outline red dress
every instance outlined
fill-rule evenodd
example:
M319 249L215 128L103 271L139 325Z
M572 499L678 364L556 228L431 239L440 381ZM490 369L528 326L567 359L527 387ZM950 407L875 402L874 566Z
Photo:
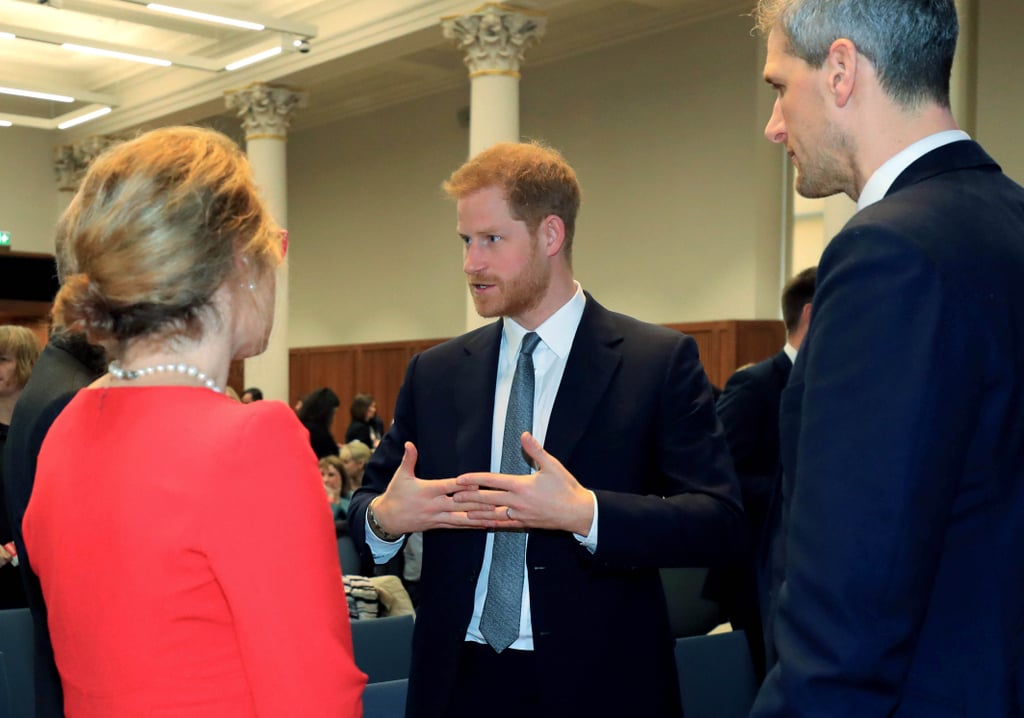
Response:
M367 678L355 666L331 513L305 431L290 408L279 402L267 401L244 405L204 388L166 386L81 390L54 423L41 448L34 490L23 523L25 539L48 606L50 630L69 718L139 716L214 718L294 716L344 718L361 715L361 694Z

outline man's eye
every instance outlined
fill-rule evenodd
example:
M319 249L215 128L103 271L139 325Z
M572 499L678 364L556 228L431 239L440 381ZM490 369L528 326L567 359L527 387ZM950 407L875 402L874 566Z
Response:
M487 235L487 240L492 243L496 242L502 239L503 238L499 235Z

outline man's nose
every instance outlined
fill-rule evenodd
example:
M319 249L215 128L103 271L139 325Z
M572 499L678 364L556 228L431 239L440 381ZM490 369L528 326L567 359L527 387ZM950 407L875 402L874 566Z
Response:
M773 106L773 110L764 132L766 139L775 143L785 143L788 137L782 113L780 107L780 98L777 98Z

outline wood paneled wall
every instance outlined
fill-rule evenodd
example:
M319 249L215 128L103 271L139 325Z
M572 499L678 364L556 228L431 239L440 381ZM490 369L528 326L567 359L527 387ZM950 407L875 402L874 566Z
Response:
M736 369L749 363L757 362L776 354L785 344L785 326L780 320L726 320L720 321L670 324L666 325L692 336L698 344L701 359L711 383L721 388Z
M341 443L350 421L349 406L356 393L372 394L377 402L379 414L386 428L392 420L394 407L407 364L414 355L444 341L439 339L302 348L291 349L289 368L289 403L294 406L298 400L316 388L327 386L338 394L341 404L332 428L333 436Z
M342 441L350 419L348 411L351 400L358 393L371 393L377 401L379 413L386 427L391 423L395 403L407 364L414 355L446 339L423 340L290 349L290 400L291 405L314 389L324 386L332 388L342 400L333 428L335 439ZM785 331L781 320L728 320L723 321L669 324L665 325L690 335L697 341L701 358L710 381L721 388L737 367L772 356L780 350L785 340Z

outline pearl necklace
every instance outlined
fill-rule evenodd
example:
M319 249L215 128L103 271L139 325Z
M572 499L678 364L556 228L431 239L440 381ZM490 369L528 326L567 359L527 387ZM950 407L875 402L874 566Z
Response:
M116 360L111 362L108 368L109 373L118 380L130 381L145 376L151 376L166 372L183 374L193 378L201 384L215 392L224 393L224 389L217 385L216 381L193 365L187 365L183 363L170 363L133 369L124 369Z

